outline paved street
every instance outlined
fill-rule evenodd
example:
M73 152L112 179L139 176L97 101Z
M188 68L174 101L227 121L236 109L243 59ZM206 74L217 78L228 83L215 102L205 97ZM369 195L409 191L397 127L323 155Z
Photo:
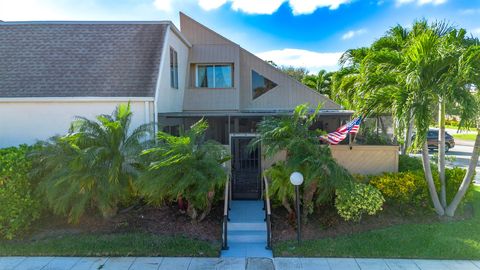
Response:
M449 270L455 269L462 270L480 270L480 261L456 260L421 260L399 259L366 259L344 258L277 258L273 259L261 258L193 258L133 257L114 257L110 258L78 257L0 257L0 270L92 270L96 269L109 270L135 270L139 269L172 270L207 270L211 269L234 270L329 270L359 270L363 269L378 270Z
M450 150L447 154L447 166L452 167L456 166L458 167L467 168L469 164L471 155L473 151L473 147L474 143L473 141L463 141L456 139L456 146ZM474 182L480 183L480 166L477 165L475 178ZM431 159L436 153L436 151L431 151L430 155ZM421 154L414 154L413 156L421 157Z

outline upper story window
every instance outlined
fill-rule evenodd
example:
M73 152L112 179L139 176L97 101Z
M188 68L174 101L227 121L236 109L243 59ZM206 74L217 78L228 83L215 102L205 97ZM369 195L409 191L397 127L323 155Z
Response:
M171 46L170 49L170 71L171 87L177 89L178 89L178 56L177 51L175 51Z
M256 71L252 70L252 85L253 99L255 99L260 96L261 96L278 85L274 82L256 72Z
M233 88L233 69L231 64L227 64L209 65L211 64L205 65L196 65L196 87L207 88Z

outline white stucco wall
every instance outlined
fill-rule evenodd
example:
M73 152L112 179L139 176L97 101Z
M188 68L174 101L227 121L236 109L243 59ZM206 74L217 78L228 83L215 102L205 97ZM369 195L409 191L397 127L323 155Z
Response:
M111 114L119 103L127 103L119 101L104 101L100 102L92 101L86 101L82 102L78 101L70 102L61 101L49 102L4 102L0 101L0 148L5 147L18 145L24 143L30 144L34 143L38 140L45 140L52 136L66 134L72 120L77 116L83 116L91 119L100 114ZM131 103L131 107L133 114L131 128L135 128L142 124L153 121L153 102L137 101Z
M162 56L162 62L159 70L160 80L157 86L157 108L158 112L181 112L183 109L183 101L187 75L187 68L189 49L187 45L181 41L181 39L170 29L166 34L167 41ZM177 51L178 59L178 89L172 88L170 80L170 47Z

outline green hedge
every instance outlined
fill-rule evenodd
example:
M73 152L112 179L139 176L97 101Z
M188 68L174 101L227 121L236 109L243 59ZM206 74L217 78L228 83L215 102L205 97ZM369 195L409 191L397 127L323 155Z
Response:
M337 189L336 191L335 206L337 209L339 215L344 219L348 221L360 221L362 217L367 214L369 215L373 215L382 210L382 207L385 200L380 191L371 185L359 183L355 183L351 188L345 189Z
M40 204L34 197L31 184L28 176L31 166L31 162L26 158L27 153L31 150L32 146L20 145L22 146L0 149L0 238L12 239L27 230L34 220L40 216Z
M431 206L431 201L423 170L419 169L411 171L405 171L397 173L386 173L379 176L372 177L369 182L372 185L379 189L385 198L387 203L391 205L397 206L404 210L414 210L411 208L422 208ZM455 195L465 175L466 170L461 168L447 168L445 172L446 176L447 203L451 201ZM438 193L440 190L440 183L437 171L433 171L434 180ZM470 188L467 194L468 198L471 190Z
M405 172L412 171L423 170L423 164L421 159L416 157L412 157L408 155L400 155L399 158L399 172Z

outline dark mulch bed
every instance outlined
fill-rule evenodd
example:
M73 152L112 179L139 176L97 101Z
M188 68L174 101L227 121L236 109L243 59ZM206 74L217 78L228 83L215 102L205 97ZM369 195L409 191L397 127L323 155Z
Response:
M415 212L406 214L395 207L385 205L383 210L378 215L372 216L364 216L360 222L345 222L337 213L333 206L319 208L310 216L307 224L302 225L302 239L317 239L347 235L378 229L386 228L391 226L405 224L426 224L430 223L469 219L473 216L473 210L467 204L464 211L457 214L454 218L438 217L433 211L428 209L418 210ZM296 222L293 217L289 216L286 210L282 207L278 206L272 210L272 225L273 241L277 242L287 240L292 240L296 239Z
M37 221L30 235L31 239L40 239L65 235L85 233L114 233L137 232L147 232L160 235L175 236L183 236L215 242L221 239L223 204L215 205L208 217L201 222L197 223L192 223L188 216L180 212L177 205L172 205L159 207L143 206L136 207L127 211L124 211L109 219L104 219L98 215L90 214L85 214L78 224L71 224L67 223L66 218L50 215L44 217Z

